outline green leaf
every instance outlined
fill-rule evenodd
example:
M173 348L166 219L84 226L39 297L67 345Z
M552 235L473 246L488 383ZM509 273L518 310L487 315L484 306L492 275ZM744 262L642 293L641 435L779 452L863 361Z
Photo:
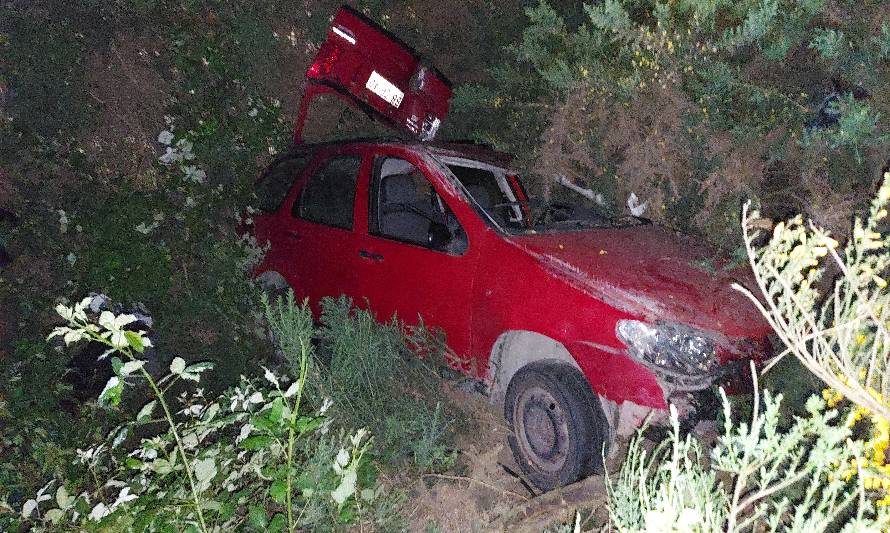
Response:
M152 400L144 405L140 410L136 417L136 421L140 422L151 417L154 408L156 404L156 400Z
M285 516L281 513L276 513L273 517L269 525L268 531L283 531L285 527L285 523L286 521Z
M268 518L264 507L260 505L251 505L249 508L249 523L255 528L259 530L266 530L268 523Z
M170 372L176 375L180 375L185 369L186 365L184 360L180 357L175 357L170 365Z
M354 469L347 469L342 476L341 480L337 488L331 492L331 498L342 508L347 499L354 495L356 490L357 475Z
M282 415L284 406L283 401L280 397L274 399L270 406L268 412L268 416L270 421L276 424L278 424L281 420Z
M132 331L125 331L124 335L130 347L139 353L143 353L145 348L143 342L141 335L139 333Z
M322 425L322 417L307 417L299 417L295 422L295 428L298 433L302 434L316 429Z
M117 375L120 375L120 371L123 365L123 364L122 360L118 357L117 358L116 356L111 358L111 364L113 372Z
M206 362L201 362L195 363L186 367L184 371L188 373L197 374L214 368L214 363L204 361Z
M272 485L269 490L269 495L275 502L280 503L284 503L286 500L287 487L286 482L281 480L276 480Z
M207 458L196 461L194 468L195 476L200 483L208 483L217 473L217 467L213 458Z
M256 436L251 436L245 439L240 443L240 447L246 450L255 450L263 448L267 446L273 439L271 437L264 435L254 435Z
M108 381L99 396L99 403L103 405L108 405L117 406L120 401L123 388L123 383L118 376L112 376Z
M75 498L69 495L68 491L64 485L60 485L56 492L55 498L58 505L60 509L66 509L71 506L74 502Z
M133 360L123 364L120 368L120 376L125 377L141 369L145 364L145 360Z
M44 519L50 523L55 524L61 520L64 516L64 512L60 509L49 509L44 515Z

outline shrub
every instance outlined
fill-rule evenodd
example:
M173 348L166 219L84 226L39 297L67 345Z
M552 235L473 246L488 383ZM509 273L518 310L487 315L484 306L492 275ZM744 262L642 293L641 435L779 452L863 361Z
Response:
M318 379L309 383L317 396L332 398L335 416L349 425L368 425L375 436L377 449L389 462L400 463L407 459L426 470L440 469L449 465L453 458L449 445L453 431L455 414L441 398L441 379L436 362L428 358L416 357L408 347L404 325L394 318L389 323L379 324L371 312L354 307L348 298L322 300L321 326L319 330Z
M679 532L795 531L811 533L825 531L877 531L890 517L884 511L875 514L861 483L850 483L831 474L838 466L861 453L862 444L850 440L851 432L847 425L838 421L838 411L827 409L824 401L814 395L807 404L808 416L797 418L788 430L779 430L781 395L765 394L762 411L757 400L749 422L733 422L727 397L723 395L724 425L722 434L709 457L691 435L681 436L676 409L671 408L673 432L651 451L644 450L640 436L632 442L626 461L616 479L608 481L609 507L612 525L620 531Z
M206 397L203 389L186 387L173 399L174 386L200 382L202 374L213 367L208 363L187 364L180 358L174 358L166 375L157 378L148 373L140 355L151 342L140 332L125 329L135 318L104 312L96 318L87 314L90 297L71 307L59 306L57 311L69 324L55 329L50 337L61 336L68 345L85 339L106 343L115 373L98 398L103 404L115 405L136 380L146 382L153 395L134 418L113 429L105 440L77 453L93 479L92 485L76 487L64 480L49 482L22 506L21 518L45 525L67 524L90 529L189 529L205 531L249 526L254 529L332 528L336 524L363 519L363 508L382 498L379 490L374 490L374 473L367 454L371 441L364 428L349 436L331 434L325 408L312 412L302 403L310 354L311 327L299 329L294 340L302 362L295 380L264 369L263 379L242 379L240 384L215 397ZM311 314L305 305L293 311L298 325L311 325Z
M763 410L755 394L751 422L734 423L724 394L724 430L707 463L698 443L679 434L675 410L671 409L675 432L649 454L642 449L640 439L635 440L617 481L609 484L610 511L614 525L621 530L671 531L676 530L719 531L775 530L802 531L857 531L886 529L890 514L890 473L886 453L890 439L888 391L887 282L883 280L890 262L890 240L880 233L890 199L890 177L887 173L865 220L856 219L853 234L841 256L837 243L828 232L812 224L805 226L800 216L776 225L767 244L755 245L759 235L752 222L759 215L746 204L742 217L745 242L760 294L735 285L750 298L768 320L786 348L766 369L790 354L831 387L807 402L808 417L797 417L784 428L780 423L780 396L765 395ZM841 418L836 407L845 396L853 402ZM822 262L830 256L834 273Z
M631 192L649 203L645 216L662 223L698 233L731 249L740 245L737 224L738 207L744 198L759 197L774 218L801 211L837 231L848 232L850 215L870 190L887 155L886 90L884 12L875 4L851 4L847 16L835 17L831 2L775 0L743 2L700 0L673 2L608 0L571 8L543 0L526 8L528 23L512 47L513 59L490 66L491 84L458 87L451 118L474 125L474 136L520 155L522 165L540 177L536 188L548 194L561 177L596 192L614 210L621 213Z

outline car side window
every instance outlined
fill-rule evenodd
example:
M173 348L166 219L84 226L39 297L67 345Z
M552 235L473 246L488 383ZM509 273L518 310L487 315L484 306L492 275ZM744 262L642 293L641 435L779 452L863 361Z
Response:
M258 182L256 188L256 195L258 199L258 206L260 210L268 213L278 211L291 189L296 179L305 169L312 158L308 155L290 157L274 162Z
M369 229L373 235L421 246L455 255L463 254L467 248L467 237L454 214L445 202L436 192L429 180L419 169L409 162L396 157L380 157L375 162L369 209Z
M325 162L308 178L298 199L295 203L292 212L293 216L309 221L344 229L352 229L356 182L361 162L361 156L335 156Z

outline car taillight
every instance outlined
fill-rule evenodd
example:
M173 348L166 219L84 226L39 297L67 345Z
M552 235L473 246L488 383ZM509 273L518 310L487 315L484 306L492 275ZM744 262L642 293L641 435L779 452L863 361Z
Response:
M327 49L328 53L324 54L320 52L315 61L307 70L307 77L316 79L320 79L329 75L338 59L340 54L340 49L335 46L323 46L322 51Z

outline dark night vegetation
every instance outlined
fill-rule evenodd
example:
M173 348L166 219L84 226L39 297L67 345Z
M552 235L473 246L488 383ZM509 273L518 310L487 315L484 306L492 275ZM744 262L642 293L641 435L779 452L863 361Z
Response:
M257 202L251 190L258 171L287 146L304 72L340 1L133 0L8 1L0 8L0 529L13 531L37 525L142 530L150 523L184 529L222 528L404 529L410 481L455 466L455 435L466 423L444 393L435 361L406 358L412 342L395 322L381 325L346 301L328 301L319 327L296 301L263 302L249 271L263 254L262 246L241 235ZM743 199L754 199L764 216L778 220L800 212L838 237L853 234L853 215L877 217L869 207L890 158L890 4L875 0L712 0L507 3L415 1L358 1L357 6L415 47L455 82L453 109L439 136L476 139L512 151L540 193L558 196L560 176L583 188L620 216L632 193L647 206L643 216L703 237L746 261L739 216ZM70 309L93 292L152 316L151 349L132 331L102 363L119 385L84 395L65 378L73 355L98 347L83 340L68 347L46 335L62 323L55 306ZM765 377L786 393L781 408L804 417L798 424L778 415L779 399L767 400L764 438L739 428L722 449L725 469L748 468L727 447L748 445L780 453L777 434L843 440L849 429L825 412L841 401L838 393L827 392L827 404L803 406L814 381L790 358L782 363L791 379ZM638 454L618 480L669 494L649 515L614 504L614 524L631 529L694 519L704 509L670 488L680 483ZM871 474L847 475L881 497L890 485L880 454L887 450L886 419L852 408L853 434L862 441L851 449L817 456L800 449L806 476L871 450ZM332 105L306 126L318 139L348 132L378 131L347 110ZM683 483L712 491L713 472L694 466ZM656 457L679 468L686 459L662 447ZM105 482L145 479L144 492ZM700 452L677 436L673 448L694 455ZM838 482L818 497L850 494ZM173 458L180 453L201 470L188 471ZM629 498L628 485L613 487L612 498ZM101 313L87 311L79 326L99 321ZM859 346L874 343L871 324ZM778 502L768 515L787 518ZM868 265L879 280L884 263ZM779 454L769 466L788 464ZM885 287L869 277L876 294ZM711 517L720 528L727 515Z

